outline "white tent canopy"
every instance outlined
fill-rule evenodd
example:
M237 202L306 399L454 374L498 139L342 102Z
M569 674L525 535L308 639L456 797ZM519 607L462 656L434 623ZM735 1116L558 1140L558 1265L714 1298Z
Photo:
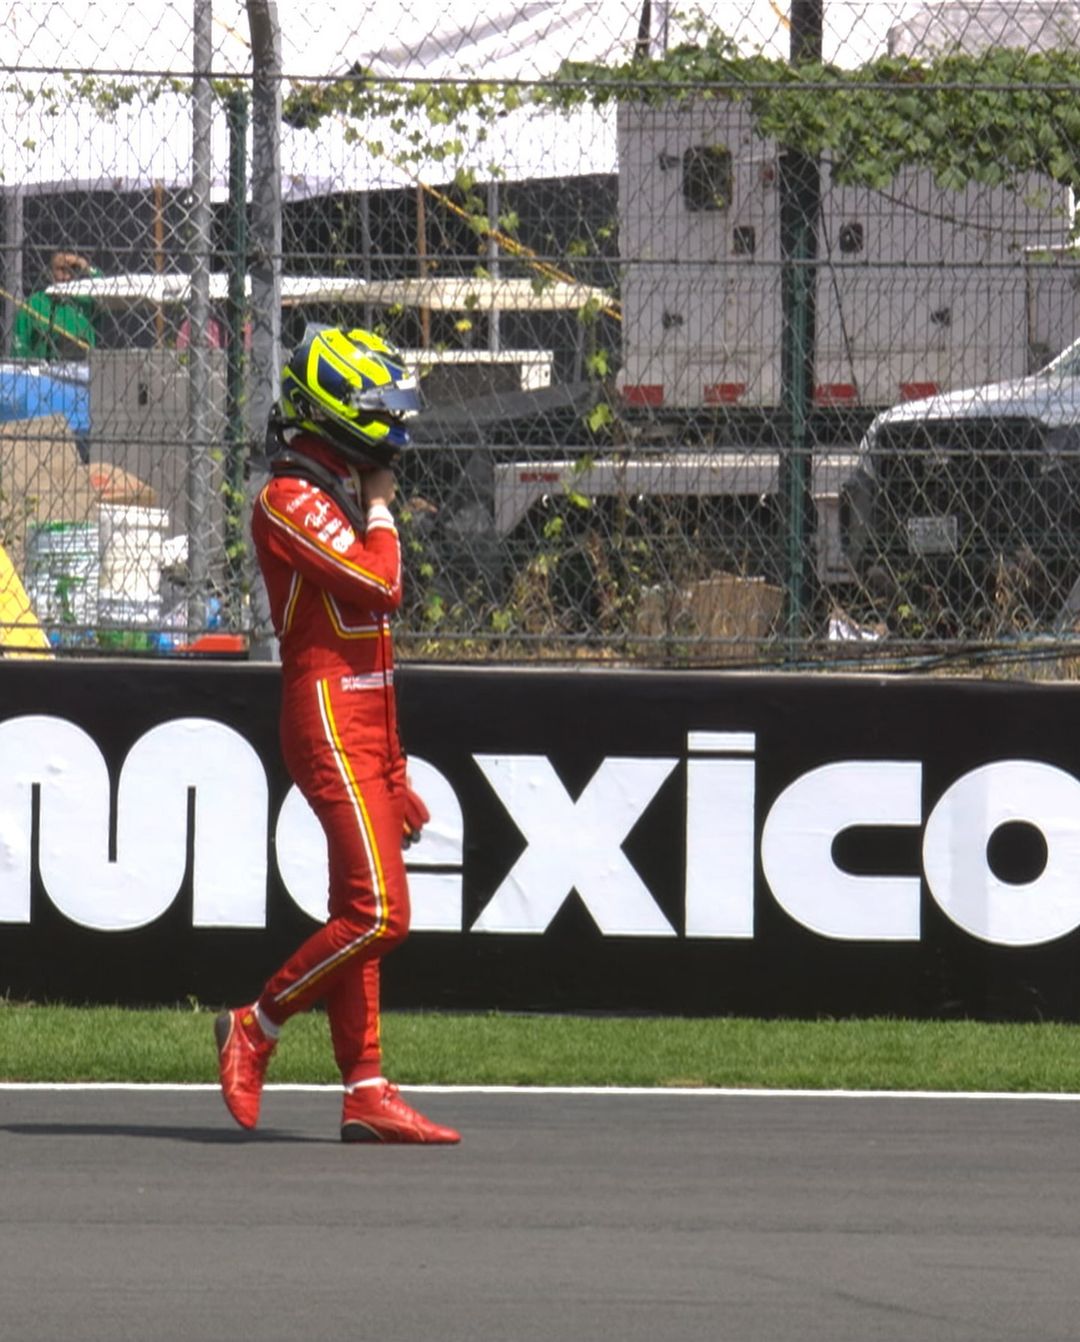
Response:
M6 73L0 98L5 133L0 142L0 189L41 190L81 186L118 189L190 183L191 103L183 93L164 91L151 102L145 89L166 79L190 81L193 61L192 0L166 0L153 6L117 5L113 0L82 0L76 9L19 0L0 7L0 44ZM417 0L363 0L347 6L328 0L278 0L286 92L363 67L393 80L537 80L551 76L563 60L623 62L632 55L638 36L642 0L514 0L477 9L475 0L444 0L436 7ZM527 106L503 116L489 139L479 122L442 131L443 142L461 139L461 150L402 168L395 161L416 127L397 128L389 121L365 125L360 143L342 121L332 117L313 132L282 127L283 198L450 180L459 165L486 177L516 180L616 171L614 118L587 107L568 116ZM825 1L825 58L854 65L881 53L889 23L910 5ZM784 5L771 0L711 0L696 7L749 49L785 57L790 41ZM253 69L245 0L214 0L212 11L213 78L248 77ZM86 78L134 87L133 97L106 117L74 89L74 80ZM653 47L686 40L674 5L653 0ZM217 110L213 131L213 190L220 196L227 187L228 146L224 112Z
M287 277L282 278L281 298L284 306L324 303L347 303L424 308L449 311L574 311L591 302L603 304L611 301L602 289L565 280L537 285L528 279L455 277L445 278L428 277L373 281L350 277ZM57 296L91 298L107 308L122 309L140 305L186 306L191 300L191 279L184 274L126 273L50 285L48 292ZM210 274L210 300L222 302L228 294L228 276L220 272Z
M960 51L974 55L994 47L1014 47L1033 52L1075 48L1080 42L1080 4L1073 0L950 0L931 6L924 6L890 28L888 35L889 54L927 59L941 52Z

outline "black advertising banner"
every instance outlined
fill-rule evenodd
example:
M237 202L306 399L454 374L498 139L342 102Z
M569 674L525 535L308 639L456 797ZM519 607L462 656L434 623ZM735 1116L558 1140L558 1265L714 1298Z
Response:
M412 779L434 816L421 843L408 850L414 930L383 966L387 1007L802 1016L884 1015L1080 1020L1080 685L773 674L409 666L399 669L401 719ZM192 997L210 1006L247 999L325 912L326 857L321 832L282 768L277 747L278 669L244 663L0 662L0 993L41 1000L171 1004Z

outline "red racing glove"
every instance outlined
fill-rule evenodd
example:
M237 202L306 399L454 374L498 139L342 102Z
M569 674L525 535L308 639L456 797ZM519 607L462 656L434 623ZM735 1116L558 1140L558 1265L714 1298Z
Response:
M406 781L404 789L404 809L403 848L407 848L420 839L423 826L431 820L430 814L424 802Z

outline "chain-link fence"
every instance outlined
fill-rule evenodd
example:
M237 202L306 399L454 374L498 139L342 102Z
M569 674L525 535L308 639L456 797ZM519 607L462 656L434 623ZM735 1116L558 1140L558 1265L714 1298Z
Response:
M652 0L476 6L207 0L150 7L28 0L1 6L0 651L266 654L269 643L247 540L247 508L264 466L262 435L282 358L310 321L372 327L405 350L422 375L426 406L399 474L398 514L409 571L398 639L413 656L461 659L590 658L647 664L881 666L1047 660L1069 655L1080 612L1080 359L1073 193L1080 178L1080 5L741 0L683 10Z

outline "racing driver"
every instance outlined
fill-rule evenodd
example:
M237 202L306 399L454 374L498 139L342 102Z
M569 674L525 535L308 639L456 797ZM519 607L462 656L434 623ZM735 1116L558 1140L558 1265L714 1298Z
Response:
M340 1137L345 1142L458 1143L460 1134L416 1112L382 1075L379 1018L379 960L403 940L409 928L409 897L402 849L431 817L409 785L397 728L389 618L402 599L401 553L390 505L396 488L392 467L409 440L406 422L421 406L417 385L399 353L369 331L309 326L287 364L268 433L271 477L254 502L252 534L280 647L282 670L281 746L287 770L326 831L329 868L329 918L270 976L255 1003L221 1013L214 1024L225 1105L241 1128L256 1126L266 1068L284 1022L320 1000L325 1001L334 1055L345 1086Z

